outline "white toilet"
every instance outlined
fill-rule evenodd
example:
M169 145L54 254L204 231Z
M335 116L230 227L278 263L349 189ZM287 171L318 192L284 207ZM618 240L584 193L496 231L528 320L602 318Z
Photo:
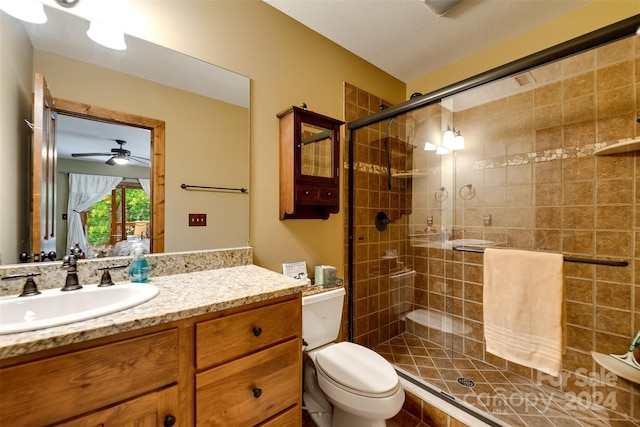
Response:
M308 296L302 298L302 317L304 346L303 399L304 406L317 426L322 427L384 427L387 419L391 418L399 412L404 401L405 395L395 370L383 357L368 348L349 342L335 343L341 323L343 304L345 292L344 288L337 289Z

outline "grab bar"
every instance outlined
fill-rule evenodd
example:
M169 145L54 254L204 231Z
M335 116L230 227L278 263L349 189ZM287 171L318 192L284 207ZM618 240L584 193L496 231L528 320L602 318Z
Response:
M628 261L622 260L618 261L593 259L570 257L564 256L563 257L564 262L577 263L583 263L588 264L608 266L619 267L624 267L629 265ZM453 247L452 249L456 251L467 252L480 253L484 253L484 249L479 248L459 247Z

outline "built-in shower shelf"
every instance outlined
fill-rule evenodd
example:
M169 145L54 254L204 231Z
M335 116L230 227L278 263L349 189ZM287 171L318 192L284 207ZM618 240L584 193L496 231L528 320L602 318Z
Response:
M395 173L391 176L395 178L406 179L417 178L421 177L425 177L429 176L425 173L421 172L403 172L401 173Z
M594 155L606 155L623 153L627 153L636 151L640 151L640 137L632 138L621 140L617 142L598 149L594 150Z

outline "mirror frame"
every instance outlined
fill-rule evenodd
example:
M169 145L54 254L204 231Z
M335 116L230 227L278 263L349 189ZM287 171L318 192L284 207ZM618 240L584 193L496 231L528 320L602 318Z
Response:
M99 121L124 125L147 129L151 132L150 145L151 167L150 173L151 181L151 215L152 221L151 228L150 253L164 253L165 197L165 122L160 120L122 112L69 100L54 97L55 111L59 114Z

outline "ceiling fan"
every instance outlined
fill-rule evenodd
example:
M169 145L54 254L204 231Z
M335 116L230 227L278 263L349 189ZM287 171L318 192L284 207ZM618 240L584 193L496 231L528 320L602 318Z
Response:
M123 148L123 145L127 143L125 140L115 139L114 141L120 146L117 148L112 148L109 153L72 153L71 157L86 157L105 156L109 156L109 158L105 163L109 165L122 165L126 164L131 160L147 165L149 165L150 160L151 159L137 156L132 156L130 151Z

